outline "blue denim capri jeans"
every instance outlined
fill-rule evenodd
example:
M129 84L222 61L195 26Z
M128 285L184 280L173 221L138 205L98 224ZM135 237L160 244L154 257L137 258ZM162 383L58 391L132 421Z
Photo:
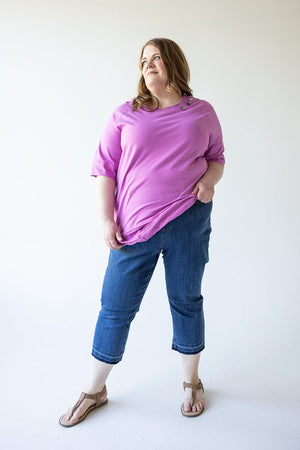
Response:
M184 354L197 354L205 348L203 298L201 294L201 284L205 265L208 261L208 250L211 227L210 219L212 207L212 201L206 204L197 200L194 204L182 214L170 222L147 241L125 246L118 250L111 250L102 288L101 307L96 326L93 344L92 354L96 359L111 364L117 364L123 357L131 323L139 309L143 297L161 253L163 258L167 291L172 316L173 330L172 349Z

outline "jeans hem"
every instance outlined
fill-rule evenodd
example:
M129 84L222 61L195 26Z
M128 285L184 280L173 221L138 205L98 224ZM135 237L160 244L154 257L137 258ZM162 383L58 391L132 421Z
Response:
M180 353L188 355L196 354L204 350L205 346L204 344L200 346L196 347L181 347L174 343L172 343L172 350L178 351Z
M119 363L122 359L123 354L119 357L111 357L102 353L99 352L93 348L92 353L91 353L93 357L102 362L109 364L115 364Z

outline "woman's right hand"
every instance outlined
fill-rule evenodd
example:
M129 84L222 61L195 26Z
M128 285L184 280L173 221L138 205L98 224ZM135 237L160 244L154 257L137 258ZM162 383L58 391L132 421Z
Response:
M110 249L115 249L113 250L119 249L123 247L123 245L118 242L122 240L122 237L119 229L117 225L114 221L110 220L108 220L103 223L103 232L104 240L106 244Z

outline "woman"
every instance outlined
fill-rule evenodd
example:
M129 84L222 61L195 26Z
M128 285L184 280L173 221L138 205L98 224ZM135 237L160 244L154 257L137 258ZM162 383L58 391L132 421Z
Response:
M105 242L111 250L102 290L101 307L95 331L92 354L92 367L90 380L77 403L60 418L60 424L67 427L73 426L82 421L90 411L107 404L106 380L113 366L122 360L130 325L138 309L159 257L162 252L165 268L167 290L173 322L173 335L172 348L181 354L183 369L185 399L181 406L181 413L188 417L200 415L205 408L204 389L198 375L199 356L204 347L203 298L201 294L201 283L205 265L208 260L208 247L210 232L210 217L215 185L223 174L224 152L221 128L213 107L207 102L193 97L189 85L189 68L183 52L175 42L161 38L148 41L142 49L140 60L141 77L136 98L116 108L105 129L95 156L91 174L96 177L98 206L102 223Z

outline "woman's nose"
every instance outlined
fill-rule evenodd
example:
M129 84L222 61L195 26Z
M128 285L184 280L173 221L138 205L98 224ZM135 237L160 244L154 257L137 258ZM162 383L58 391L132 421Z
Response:
M146 63L146 67L152 67L153 65L153 60L151 59Z

